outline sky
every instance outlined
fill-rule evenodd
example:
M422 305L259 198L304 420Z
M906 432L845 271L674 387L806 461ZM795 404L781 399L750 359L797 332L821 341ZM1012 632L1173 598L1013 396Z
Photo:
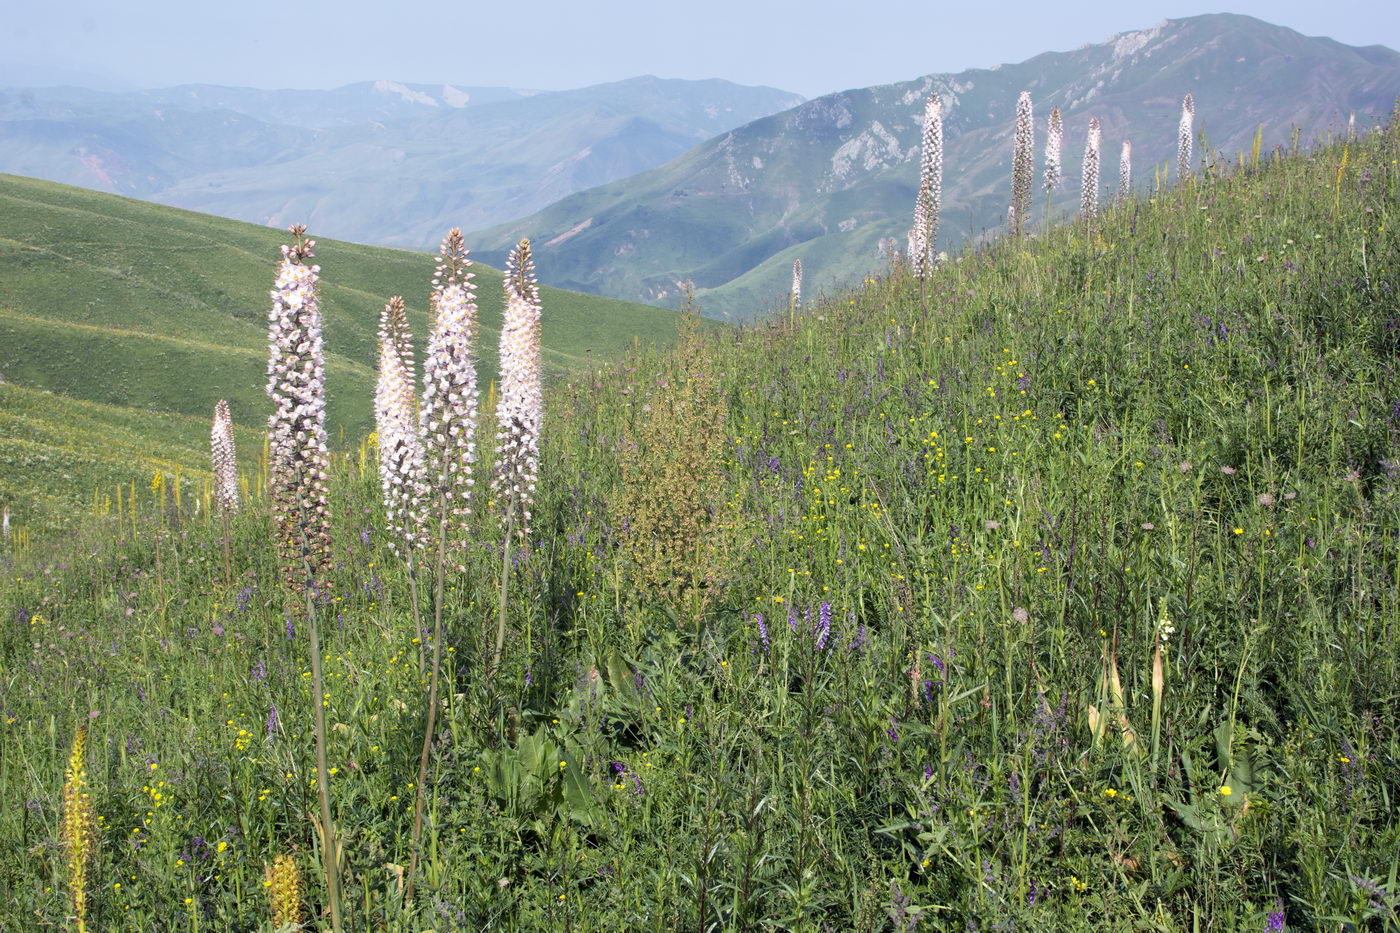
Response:
M535 0L493 4L365 0L193 0L66 0L60 5L0 0L0 86L39 86L63 83L113 90L202 83L271 88L330 88L365 79L560 90L648 74L671 78L723 78L743 84L769 85L813 97L829 92L1023 60L1044 51L1067 50L1163 20L1211 12L1239 12L1351 45L1381 44L1400 50L1400 2L1346 0L1231 0L1229 8L1177 0L1067 0L1063 2L963 3L873 0L857 3L822 0L708 0L686 3Z

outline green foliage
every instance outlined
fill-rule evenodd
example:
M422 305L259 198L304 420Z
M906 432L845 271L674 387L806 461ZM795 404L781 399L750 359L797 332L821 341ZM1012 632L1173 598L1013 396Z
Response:
M1400 692L1400 381L1396 381L1400 123L1349 147L1323 148L1109 209L1091 230L1069 225L942 264L923 287L900 271L782 322L698 337L683 353L701 359L724 406L723 487L754 531L725 554L738 570L692 628L649 612L630 581L625 512L613 497L640 403L692 362L648 349L555 388L545 423L536 530L511 579L507 665L487 682L501 552L481 545L448 584L444 681L415 904L401 904L424 688L403 568L388 555L373 459L338 458L333 485L337 568L325 619L326 696L311 695L304 628L283 616L264 502L255 499L233 520L235 587L224 591L219 527L202 514L88 522L82 536L6 556L0 594L0 779L14 805L0 809L0 917L17 928L61 923L65 910L58 828L66 737L89 721L89 790L102 827L87 909L93 929L266 929L261 866L282 851L304 852L309 916L320 918L310 712L320 702L330 725L331 795L343 844L347 928L358 930L1262 930L1285 914L1289 930L1388 930L1399 924L1400 730L1393 711ZM485 508L475 539L499 540ZM1165 650L1155 705L1153 660Z

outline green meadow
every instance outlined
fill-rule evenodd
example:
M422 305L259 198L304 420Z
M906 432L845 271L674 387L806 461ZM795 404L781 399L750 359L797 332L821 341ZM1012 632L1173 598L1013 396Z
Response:
M76 729L88 726L84 763L95 829L84 887L89 930L274 931L268 891L281 891L282 930L329 930L324 862L337 859L346 930L1234 931L1400 929L1400 236L1400 122L1360 138L1216 165L1102 214L963 253L919 283L899 264L822 303L739 330L681 327L680 343L558 378L550 386L530 544L508 561L505 662L489 677L503 555L485 479L493 432L485 425L473 543L444 586L444 683L433 736L415 898L404 898L427 688L405 566L389 552L373 449L351 443L370 406L370 320L384 290L408 293L422 335L422 257L324 244L323 282L333 331L330 400L351 439L333 469L334 574L317 604L326 688L313 696L306 617L282 589L260 482L231 522L233 582L225 583L220 521L165 488L85 519L64 539L35 535L0 558L0 928L70 929L72 874L61 828L66 764ZM74 274L73 305L42 316L0 275L6 346L37 317L76 341L109 321L91 310L118 275L137 277L187 310L179 328L135 302L115 354L196 354L205 342L256 347L266 283L253 275L246 305L218 294L254 266L269 283L275 232L210 243L167 222L169 268L62 258L55 242L8 247L0 262L49 264L52 279ZM206 397L186 411L113 423L112 435L165 437L160 456L194 467ZM314 703L324 711L338 855L321 845L311 721ZM67 423L41 396L7 391L33 444L99 446L45 425ZM262 382L251 358L244 386L228 375L218 390L251 407ZM73 423L100 433L106 409L73 405ZM264 879L277 857L300 873L300 888ZM34 372L77 365L46 353ZM359 299L358 325L334 309ZM7 204L30 197L6 179ZM256 460L256 433L236 439Z
M37 180L0 174L0 374L9 385L60 394L34 425L18 426L34 408L7 393L0 408L7 429L0 436L0 487L17 520L41 528L70 526L72 510L113 490L83 485L89 477L149 482L165 461L181 463L192 483L207 480L207 452L191 459L162 448L193 438L176 415L208 423L215 402L227 398L236 424L261 428L271 408L264 394L268 296L278 252L287 232ZM332 438L351 444L372 429L375 335L380 311L391 294L405 297L413 330L423 341L428 329L427 296L434 262L429 254L319 239L316 260L322 265L328 369L338 388L327 412ZM551 313L544 328L544 362L551 376L615 358L635 340L646 343L674 338L673 314L650 307L554 289L543 289ZM45 422L63 423L62 411L89 401L127 410L111 419L127 433L142 432L152 452L121 469L108 454L84 454L82 440L39 441ZM502 302L500 271L475 266L481 328L483 386L493 378ZM69 466L37 478L29 467L45 457ZM19 494L26 489L43 490L42 499Z

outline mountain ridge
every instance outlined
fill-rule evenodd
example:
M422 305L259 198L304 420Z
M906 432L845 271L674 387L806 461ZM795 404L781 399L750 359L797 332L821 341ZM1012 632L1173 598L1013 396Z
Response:
M663 304L673 301L682 280L693 280L709 314L748 320L786 292L791 260L803 258L809 285L863 277L876 263L879 243L894 236L902 248L915 197L922 100L934 89L944 97L946 153L941 249L949 249L1003 223L1009 186L1010 132L1017 93L1028 88L1036 101L1038 145L1050 106L1060 106L1066 118L1064 161L1070 182L1054 201L1065 208L1077 203L1078 167L1088 116L1099 116L1104 128L1105 183L1122 138L1133 138L1139 185L1152 179L1152 166L1173 159L1181 96L1192 91L1197 98L1198 130L1227 153L1246 148L1262 122L1267 144L1285 142L1293 124L1308 134L1343 126L1351 109L1366 119L1389 112L1400 81L1400 54L1383 47L1360 50L1235 13L1166 20L1067 52L1045 52L1022 62L836 92L716 136L665 165L635 177L575 193L539 213L469 235L468 242L492 262L512 239L529 234L544 242L586 223L577 235L537 256L542 279L566 287Z

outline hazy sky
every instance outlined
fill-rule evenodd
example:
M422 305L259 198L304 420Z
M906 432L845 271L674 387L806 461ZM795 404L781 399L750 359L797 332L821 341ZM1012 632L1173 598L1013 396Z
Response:
M1400 49L1400 3L1377 0L1232 0L1228 8L1183 0L947 3L874 0L856 3L743 0L574 2L418 3L383 0L68 0L62 3L0 0L0 85L80 84L93 87L154 87L194 82L274 88L326 88L369 79L562 89L646 74L684 78L722 77L741 83L772 85L810 97L836 90L1022 60L1042 51L1069 49L1168 18L1223 11L1246 13L1312 35L1326 35L1353 46L1377 43Z

